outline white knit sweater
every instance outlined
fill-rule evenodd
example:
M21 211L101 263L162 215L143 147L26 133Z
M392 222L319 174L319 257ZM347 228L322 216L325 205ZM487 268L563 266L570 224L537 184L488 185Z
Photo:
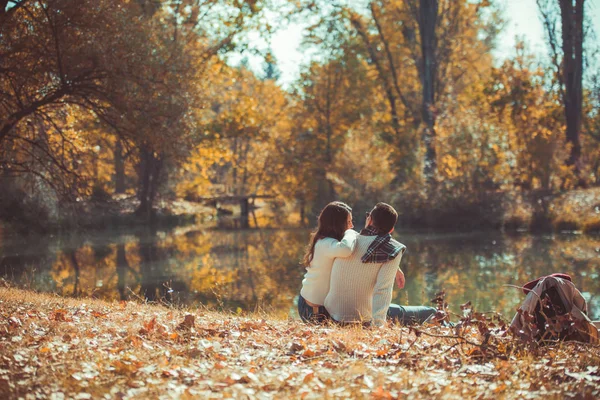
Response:
M302 282L302 288L300 293L302 297L312 303L319 305L323 305L330 286L330 275L335 257L346 257L353 253L358 233L352 229L348 229L345 233L343 239L339 241L333 238L326 238L318 240L315 245L313 258Z
M387 311L391 302L395 276L400 264L402 253L394 259L384 263L363 263L361 259L376 236L367 236L359 235L353 252L348 258L339 258L334 261L331 276L330 288L324 303L325 307L334 319L341 322L372 322L379 327L385 323Z

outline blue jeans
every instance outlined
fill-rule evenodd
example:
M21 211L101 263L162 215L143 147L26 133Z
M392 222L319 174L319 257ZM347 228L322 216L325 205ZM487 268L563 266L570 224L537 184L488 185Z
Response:
M319 324L328 322L333 320L328 312L324 306L313 307L307 304L305 299L299 294L298 303L298 311L299 315L303 322L308 323L315 323Z
M387 313L387 319L391 322L399 323L403 325L418 324L422 324L436 313L436 308L425 306L402 306L391 303Z

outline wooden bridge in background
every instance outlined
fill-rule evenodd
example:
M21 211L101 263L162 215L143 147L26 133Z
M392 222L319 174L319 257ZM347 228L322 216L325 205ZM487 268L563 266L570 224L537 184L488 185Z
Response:
M240 219L241 229L249 228L250 200L263 199L273 199L277 196L269 194L250 194L246 195L226 195L207 197L196 197L189 200L197 202L212 203L217 207L219 203L224 203L233 204L238 203L240 206Z

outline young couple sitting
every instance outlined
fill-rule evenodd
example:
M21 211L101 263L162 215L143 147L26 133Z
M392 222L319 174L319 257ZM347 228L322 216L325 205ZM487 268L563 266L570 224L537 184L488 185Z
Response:
M318 219L318 228L313 234L303 261L307 269L298 301L298 312L304 322L325 323L329 321L345 324L360 323L364 325L382 326L386 324L386 319L403 324L414 323L422 323L435 314L435 308L420 306L401 306L391 303L394 280L400 289L404 287L405 280L403 272L399 268L401 259L406 247L391 236L398 217L397 212L389 204L379 203L367 214L365 228L359 233L353 230L352 209L344 203L335 201L329 204L321 212Z

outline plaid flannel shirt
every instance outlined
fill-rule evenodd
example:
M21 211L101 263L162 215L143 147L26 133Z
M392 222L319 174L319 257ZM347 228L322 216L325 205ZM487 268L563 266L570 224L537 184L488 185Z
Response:
M377 236L377 238L371 243L366 252L361 258L362 263L383 263L392 260L405 251L406 247L402 244L394 239L392 237L389 233L385 234L379 234L376 230L369 226L369 227L363 229L360 233L361 235L370 236Z

